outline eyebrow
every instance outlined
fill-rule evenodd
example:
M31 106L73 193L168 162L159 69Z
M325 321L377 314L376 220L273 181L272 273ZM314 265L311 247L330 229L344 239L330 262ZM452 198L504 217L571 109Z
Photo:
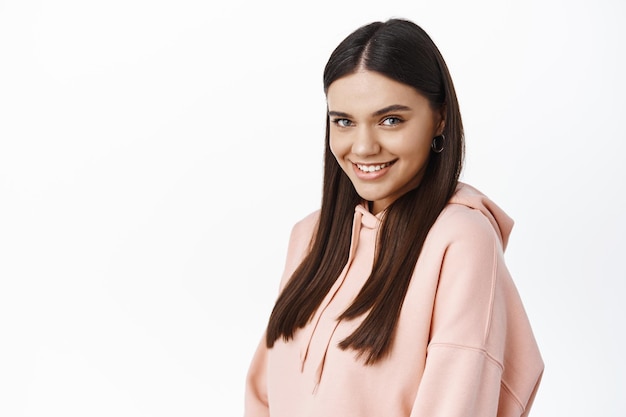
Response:
M411 109L410 107L403 105L398 104L395 104L388 106L381 109L373 113L374 116L380 116L387 113L391 112L406 111L410 111Z
M396 112L409 111L412 109L407 106L398 104L394 104L385 107L376 111L371 115L376 116L380 116L387 113L392 112ZM328 114L329 116L340 117L351 118L352 116L347 113L338 111L329 111Z

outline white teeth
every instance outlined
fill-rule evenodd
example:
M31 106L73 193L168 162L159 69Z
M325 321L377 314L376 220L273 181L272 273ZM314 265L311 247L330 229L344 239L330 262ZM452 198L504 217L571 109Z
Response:
M367 172L373 172L378 171L391 165L391 163L383 163L385 164L375 165L366 165L356 164L358 168L362 171Z

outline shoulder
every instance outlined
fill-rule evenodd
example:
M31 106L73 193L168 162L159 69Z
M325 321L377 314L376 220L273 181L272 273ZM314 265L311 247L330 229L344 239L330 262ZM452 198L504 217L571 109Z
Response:
M320 210L316 210L298 221L292 227L287 252L284 271L281 279L280 288L282 290L297 267L310 251L312 238L316 228Z
M437 240L449 245L455 242L464 241L470 241L476 244L482 243L487 244L491 244L498 238L498 234L488 218L480 210L463 205L457 204L448 204L444 209L431 229L431 233Z
M451 239L471 239L478 242L481 238L487 241L497 240L498 246L505 250L514 222L501 207L477 189L465 183L459 183L457 190L441 213L433 229Z
M318 221L320 216L320 210L315 210L296 222L291 229L291 241L297 241L306 240L308 244L313 236Z

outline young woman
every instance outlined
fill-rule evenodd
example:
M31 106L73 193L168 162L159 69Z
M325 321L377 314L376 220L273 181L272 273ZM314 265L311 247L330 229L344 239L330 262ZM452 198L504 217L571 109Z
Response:
M328 109L322 208L299 221L292 230L280 293L248 373L245 404L245 417L450 417L527 416L543 371L543 363L520 298L502 256L513 222L502 210L479 191L458 181L463 159L463 129L457 100L448 69L435 44L420 27L407 20L394 19L362 26L341 42L331 55L323 76Z

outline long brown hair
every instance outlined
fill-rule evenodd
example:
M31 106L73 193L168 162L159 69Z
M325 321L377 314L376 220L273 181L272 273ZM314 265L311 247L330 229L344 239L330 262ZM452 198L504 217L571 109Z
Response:
M361 69L377 72L414 88L428 99L433 109L444 111L445 150L441 153L431 153L425 174L419 186L403 195L387 207L380 229L372 272L354 301L338 319L347 320L367 314L360 326L338 345L343 349L354 349L365 357L365 363L371 364L381 360L390 350L401 309L415 266L428 232L456 189L463 162L464 138L461 117L454 87L447 67L438 49L426 32L413 22L400 19L392 19L385 22L375 22L361 27L344 39L331 54L324 71L324 92L335 80ZM320 214L310 251L293 274L277 300L269 320L266 336L266 345L271 348L279 337L290 341L296 331L308 323L344 267L348 258L354 209L362 200L332 154L329 144L329 119L327 115L326 122L323 192Z

